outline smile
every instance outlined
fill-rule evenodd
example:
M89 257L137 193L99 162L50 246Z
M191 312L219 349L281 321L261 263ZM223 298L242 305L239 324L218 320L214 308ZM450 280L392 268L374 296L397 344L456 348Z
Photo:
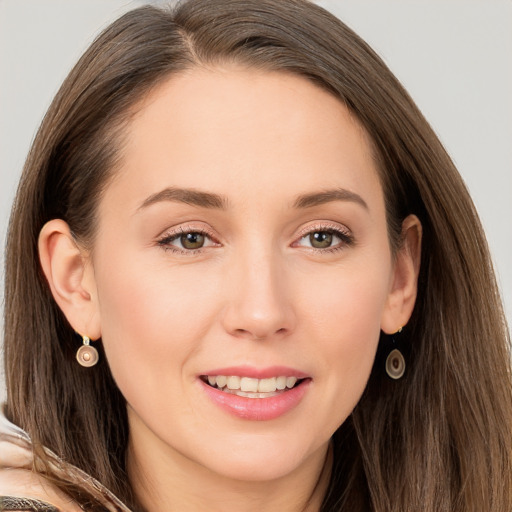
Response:
M198 376L198 381L203 392L210 402L230 415L246 420L259 421L267 421L276 419L290 412L298 406L308 393L312 386L312 377L298 370L281 366L268 367L264 369L257 369L246 366L239 366L214 370Z
M200 377L203 381L211 386L224 392L247 398L269 398L275 396L300 384L302 379L292 376L280 376L260 379L248 377L217 375L210 375Z

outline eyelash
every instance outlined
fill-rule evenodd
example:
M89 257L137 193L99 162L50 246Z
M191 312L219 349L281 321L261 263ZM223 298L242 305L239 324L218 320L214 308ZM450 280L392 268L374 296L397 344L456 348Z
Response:
M341 243L333 247L323 248L308 247L307 249L313 252L322 254L333 253L354 245L355 241L353 236L349 232L344 230L337 226L324 224L322 225L311 226L303 230L295 242L294 246L300 241L313 233L328 233L337 237L341 240ZM200 228L185 228L181 227L177 230L167 234L156 242L164 251L170 251L176 254L191 256L199 254L213 245L196 249L181 249L171 245L172 242L187 234L198 234L207 237L215 244L220 244L210 231Z
M170 251L176 254L190 256L202 253L205 248L211 247L212 246L203 247L196 249L181 249L170 244L184 235L191 234L199 234L208 238L216 244L219 243L210 231L201 228L185 227L187 228L179 227L175 232L168 233L157 241L158 246L159 246L166 251Z
M313 233L328 233L337 237L342 241L339 244L334 246L322 249L313 247L307 247L307 249L313 252L322 254L331 253L335 253L349 247L354 245L355 241L353 236L348 229L343 230L340 226L331 224L321 224L317 225L309 226L303 230L301 232L295 244Z

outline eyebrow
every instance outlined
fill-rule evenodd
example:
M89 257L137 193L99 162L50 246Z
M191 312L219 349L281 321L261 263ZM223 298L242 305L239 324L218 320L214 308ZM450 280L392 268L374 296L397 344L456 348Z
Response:
M174 202L179 202L204 208L226 210L228 206L228 199L218 194L191 189L168 187L152 195L145 199L138 209L138 211L159 202L169 201ZM360 195L342 188L327 190L301 195L296 198L292 206L297 209L303 209L321 205L329 202L338 201L347 201L356 203L368 210L368 205Z
M187 189L171 187L162 190L152 195L145 199L138 209L139 210L146 208L156 203L165 201L178 202L209 209L219 209L223 210L227 209L228 201L225 197L215 194L194 189Z
M358 204L367 210L369 210L368 205L360 195L342 188L338 188L336 189L328 190L302 195L296 199L293 206L298 209L308 208L335 201L346 201L353 202Z

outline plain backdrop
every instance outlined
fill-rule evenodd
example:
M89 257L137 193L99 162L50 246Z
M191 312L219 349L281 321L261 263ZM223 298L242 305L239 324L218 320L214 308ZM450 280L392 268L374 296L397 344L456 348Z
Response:
M510 323L512 319L512 0L318 0L319 4L333 12L355 30L378 52L409 91L448 150L469 187L486 229ZM10 208L26 154L44 113L63 79L81 54L99 31L125 11L148 2L120 0L0 0L0 240L2 244L1 263L3 269L5 236ZM4 393L3 380L0 374L0 403ZM0 272L2 283L0 290L3 297L3 273Z

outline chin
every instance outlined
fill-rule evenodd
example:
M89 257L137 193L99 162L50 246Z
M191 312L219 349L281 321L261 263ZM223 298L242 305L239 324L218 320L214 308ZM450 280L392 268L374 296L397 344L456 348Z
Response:
M214 456L212 460L203 462L210 470L225 478L249 482L261 482L277 480L283 478L296 471L310 458L316 455L323 461L328 441L320 449L309 450L304 447L310 445L306 441L302 444L289 445L279 442L262 443L260 439L249 439L241 446L235 445L228 449L221 458ZM252 445L252 449L247 447Z
M244 459L233 460L229 459L225 460L221 467L212 468L216 473L225 478L247 482L265 482L278 480L292 473L300 466L299 462L295 463L291 463L291 461L283 460L281 455L274 455L265 460L257 459L253 459L249 453Z

